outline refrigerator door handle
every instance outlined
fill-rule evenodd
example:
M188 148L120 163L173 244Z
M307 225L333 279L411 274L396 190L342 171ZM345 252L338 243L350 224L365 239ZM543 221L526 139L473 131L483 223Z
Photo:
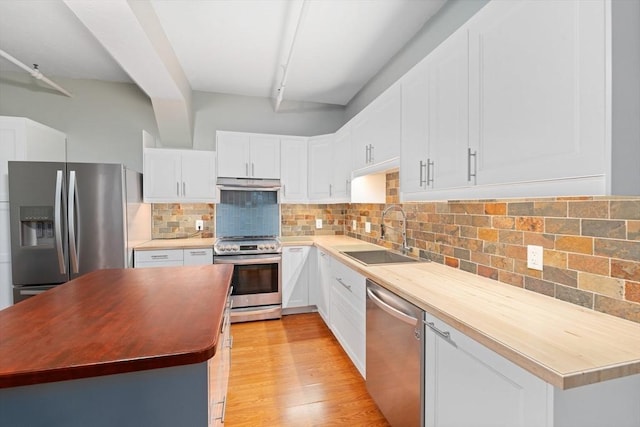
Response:
M54 216L54 223L55 241L59 270L61 274L66 274L65 258L63 250L63 244L62 227L61 223L62 219L62 200L64 189L63 170L57 170L56 177L55 197L54 208L55 211Z
M68 212L69 247L71 266L71 273L78 273L79 269L78 250L77 245L75 223L75 209L77 205L77 190L76 171L70 171L69 178Z

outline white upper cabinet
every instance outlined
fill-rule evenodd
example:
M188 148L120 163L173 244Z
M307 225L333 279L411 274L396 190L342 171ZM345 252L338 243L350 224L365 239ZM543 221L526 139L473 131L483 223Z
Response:
M218 176L223 177L280 179L280 140L279 136L217 131Z
M605 169L606 129L606 36L607 24L604 1L496 1L488 4L469 23L470 92L469 101L469 130L471 149L478 156L471 161L478 185L512 183L531 183L544 180L555 180L551 194L603 194ZM572 185L567 182L567 192L558 186L565 180L576 182ZM531 194L529 189L527 195L546 195L547 187L541 187L542 194Z
M405 200L411 199L413 194L435 189L465 186L468 182L467 162L468 146L468 53L466 32L458 32L445 41L424 60L402 79L402 135L400 176L402 193Z
M326 202L330 200L331 194L332 172L332 147L334 138L334 134L330 134L309 138L308 153L308 193L310 201L322 201Z
M481 198L594 194L607 194L607 163L611 153L611 137L608 133L607 44L608 22L605 1L537 1L515 0L490 2L419 64L402 78L402 134L401 191L403 200Z
M354 171L365 169L356 173L360 175L371 169L375 171L376 167L398 159L400 152L401 128L401 88L399 84L395 84L383 93L364 109L351 121L352 153L352 167Z
M195 202L208 203L214 203L216 199L215 153L211 151L181 150L169 149L157 149L152 148L144 150L144 201L150 203Z
M307 138L297 137L283 137L280 141L281 160L280 164L281 170L280 174L282 187L281 192L281 201L284 203L303 203L308 200L307 193L307 175L308 171L307 162Z
M351 129L348 124L336 132L332 147L332 156L331 187L330 196L333 202L349 202L351 194Z
M0 116L0 201L9 201L8 184L8 161L41 161L66 162L66 135L59 131L29 119L20 117Z

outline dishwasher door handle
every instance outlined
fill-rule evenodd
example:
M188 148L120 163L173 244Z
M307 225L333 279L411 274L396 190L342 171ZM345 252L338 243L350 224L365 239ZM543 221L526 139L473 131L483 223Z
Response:
M378 297L375 294L371 289L366 289L367 294L374 303L384 311L394 317L406 323L411 325L415 325L419 323L418 319L403 312L389 305L384 302Z

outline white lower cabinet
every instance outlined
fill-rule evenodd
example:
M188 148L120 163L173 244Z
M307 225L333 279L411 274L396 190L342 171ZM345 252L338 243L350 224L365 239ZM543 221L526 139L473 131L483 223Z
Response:
M299 307L305 307L309 305L309 292L310 264L309 255L311 251L311 246L299 246L297 247L285 247L282 251L282 308L286 310Z
M216 426L223 426L227 399L227 392L230 369L230 362L232 342L230 323L231 298L230 294L227 299L223 321L223 325L219 337L219 345L213 358L209 359L208 365L209 387L209 427Z
M331 329L343 348L363 377L365 377L365 357L366 347L365 334L366 330L365 326L366 300L365 294L366 290L366 278L338 261L333 260L332 265L331 298L330 309Z
M331 281L331 267L332 261L330 255L320 249L316 249L316 272L315 279L311 284L309 291L310 304L316 305L318 311L325 323L329 326L331 325L329 307L330 309Z
M191 265L213 264L213 248L203 248L201 249L171 249L149 250L136 250L134 257L134 268L140 268L163 267Z
M513 363L426 312L425 345L425 426L430 427L492 427L496 426L523 427L559 427L640 426L640 374L561 391L555 387Z

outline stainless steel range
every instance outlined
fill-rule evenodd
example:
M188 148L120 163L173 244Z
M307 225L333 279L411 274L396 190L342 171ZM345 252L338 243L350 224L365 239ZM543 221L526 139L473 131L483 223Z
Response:
M216 209L216 230L217 240L214 246L214 264L234 264L231 319L232 322L272 319L280 319L282 310L281 275L281 245L277 238L280 229L279 182L256 182L256 180L226 180L219 182L220 202Z
M234 264L234 270L232 280L232 299L231 322L237 322L254 320L277 319L281 317L281 304L282 300L281 289L281 245L277 238L220 238L214 246L214 264Z

